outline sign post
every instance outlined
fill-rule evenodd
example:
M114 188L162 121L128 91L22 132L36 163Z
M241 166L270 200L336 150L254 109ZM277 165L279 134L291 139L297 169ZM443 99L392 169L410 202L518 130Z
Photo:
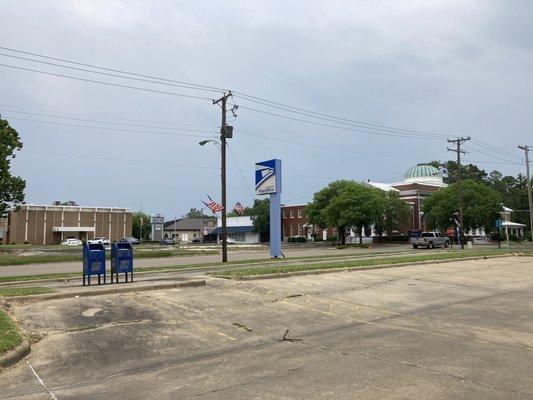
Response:
M279 258L283 256L281 249L281 194L282 188L281 181L281 160L277 159L273 159L256 163L255 176L255 185L256 195L270 195L270 254L272 258Z
M496 222L496 225L498 237L498 247L500 250L501 246L501 233L502 221L499 219L498 219L494 222Z

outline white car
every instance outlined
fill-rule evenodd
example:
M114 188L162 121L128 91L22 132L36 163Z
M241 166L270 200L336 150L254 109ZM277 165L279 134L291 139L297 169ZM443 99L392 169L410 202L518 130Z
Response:
M109 245L110 243L109 239L104 237L96 237L87 241L88 244L100 244Z
M61 243L62 245L75 246L82 245L82 241L78 239L74 238L68 238L67 240Z
M227 244L236 244L236 240L232 238L228 237L227 236L226 242L227 240ZM220 240L220 243L222 243L222 240Z

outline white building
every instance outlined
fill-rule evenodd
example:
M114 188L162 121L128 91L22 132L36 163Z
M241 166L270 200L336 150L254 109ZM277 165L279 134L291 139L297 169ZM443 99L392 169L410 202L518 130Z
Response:
M251 217L247 216L240 216L238 217L228 217L226 221L227 230L228 238L234 239L236 243L247 244L255 244L260 243L259 234L254 232L253 223ZM221 241L221 219L217 219L217 228L211 233L217 234L217 241Z

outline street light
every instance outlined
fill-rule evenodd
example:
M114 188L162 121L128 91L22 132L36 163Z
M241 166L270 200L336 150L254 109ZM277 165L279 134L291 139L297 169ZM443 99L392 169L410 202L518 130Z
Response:
M212 143L220 150L221 156L221 201L222 205L221 218L221 225L222 247L222 262L227 262L227 237L226 214L226 142L227 134L231 127L227 126L226 125L226 129L222 131L220 141L212 139L199 141L199 145L202 146L206 145L208 143Z

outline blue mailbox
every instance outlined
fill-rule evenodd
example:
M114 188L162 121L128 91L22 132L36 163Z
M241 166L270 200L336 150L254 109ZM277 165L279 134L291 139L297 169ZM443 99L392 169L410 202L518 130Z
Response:
M90 285L90 279L91 275L98 275L98 284L102 283L101 282L101 275L103 275L103 282L105 285L106 279L105 256L105 248L103 244L92 244L84 243L83 248L83 284L85 287L85 279L87 276L88 285Z
M125 281L128 282L128 273L130 273L132 283L133 281L133 249L131 243L127 242L116 242L112 244L111 251L111 281L113 284L113 276L116 275L116 282L119 283L119 273L125 273Z

